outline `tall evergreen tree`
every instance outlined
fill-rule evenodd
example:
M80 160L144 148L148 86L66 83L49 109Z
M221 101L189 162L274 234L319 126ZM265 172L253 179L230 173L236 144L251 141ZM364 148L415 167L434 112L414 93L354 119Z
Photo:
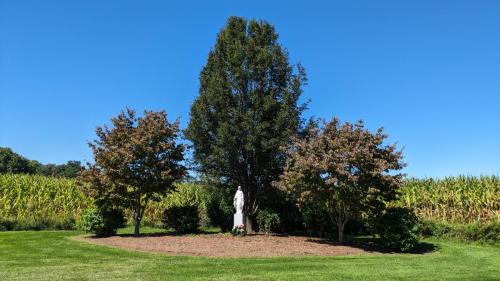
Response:
M306 78L304 70L300 65L290 65L288 51L279 44L278 35L273 26L266 22L246 19L238 17L230 17L226 25L218 34L215 46L209 53L207 62L201 71L199 95L192 105L189 124L184 135L193 143L194 159L199 165L199 171L208 176L217 178L223 185L233 188L241 184L245 197L245 214L252 216L257 212L260 204L272 187L271 183L280 176L286 158L282 149L298 131L301 122L300 116L305 107L298 102Z

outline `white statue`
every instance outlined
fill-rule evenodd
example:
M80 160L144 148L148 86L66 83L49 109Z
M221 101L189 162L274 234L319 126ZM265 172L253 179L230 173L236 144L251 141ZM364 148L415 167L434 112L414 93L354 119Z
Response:
M236 214L241 214L243 213L244 199L244 195L240 186L239 185L233 201L233 205L236 210Z

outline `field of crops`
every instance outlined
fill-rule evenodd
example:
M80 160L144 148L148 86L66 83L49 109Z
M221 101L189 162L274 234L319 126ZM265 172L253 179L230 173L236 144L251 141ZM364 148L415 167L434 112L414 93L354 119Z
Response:
M37 219L41 218L45 219L64 218L77 218L92 204L92 200L87 197L76 185L75 180L70 179L49 177L34 175L20 175L0 174L0 217L8 217L20 219Z
M496 176L484 177L451 177L439 180L433 179L408 179L401 190L401 195L398 205L412 207L421 218L458 223L466 223L496 221L500 220L500 178ZM0 174L0 218L33 219L49 219L60 220L66 218L72 218L76 219L92 204L92 200L87 197L77 186L75 180L34 175L16 175ZM159 222L163 211L167 206L187 200L194 203L201 203L204 195L200 186L191 184L180 184L176 193L166 196L160 202L152 202L145 213L145 219L152 222Z
M419 216L423 218L458 223L466 223L495 221L500 219L500 177L496 176L468 177L461 176L457 177L450 177L438 180L434 179L411 179L406 182L401 190L402 194L399 203L401 205L414 208Z
M92 200L83 193L78 187L75 180L71 179L49 177L36 175L22 175L0 174L0 218L9 218L31 220L38 220L42 219L47 220L61 221L69 218L78 219L85 210L92 205ZM163 197L158 201L150 202L145 213L145 219L151 222L160 223L162 214L166 207L173 205L186 203L185 201L196 204L201 202L203 194L199 185L191 184L178 184L176 192Z

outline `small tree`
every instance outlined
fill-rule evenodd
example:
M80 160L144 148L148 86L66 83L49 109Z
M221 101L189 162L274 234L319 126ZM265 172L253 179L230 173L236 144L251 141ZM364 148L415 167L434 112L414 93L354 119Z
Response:
M284 173L276 184L280 188L296 196L300 205L304 205L309 202L322 205L328 213L331 221L337 226L339 242L343 241L344 228L349 219L362 216L376 216L385 209L385 202L395 199L396 193L401 183L402 174L392 172L402 169L405 164L401 162L402 152L396 150L396 145L384 145L384 140L388 137L383 132L382 127L373 133L366 129L361 121L355 124L347 123L340 125L338 119L334 119L330 122L325 124L322 129L312 123L308 134L304 137L295 140L294 145L289 148L288 153L289 157Z
M174 189L173 183L184 176L185 168L181 163L183 159L184 146L176 143L179 131L179 120L169 124L165 111L155 112L146 110L143 117L136 117L134 110L128 109L112 119L113 128L106 126L96 128L96 133L99 139L88 144L93 152L95 164L88 164L88 168L81 172L79 178L83 181L86 192L96 199L96 205L117 204L130 209L135 223L134 235L139 236L140 224L146 207L149 201Z

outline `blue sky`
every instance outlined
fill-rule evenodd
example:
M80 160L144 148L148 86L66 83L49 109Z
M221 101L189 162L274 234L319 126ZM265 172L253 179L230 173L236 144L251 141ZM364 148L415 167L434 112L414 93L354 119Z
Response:
M104 124L127 105L136 109L166 109L171 119L180 116L184 127L189 117L189 108L198 91L198 76L218 32L230 15L267 20L275 26L280 35L280 42L289 50L292 63L300 62L305 66L309 79L303 97L312 100L305 115L329 118L335 116L348 121L363 119L371 129L384 126L392 141L403 147L408 175L420 177L465 174L500 174L500 1L490 0L466 1L234 1L44 1L0 0L0 146L9 146L26 157L44 162L62 163L68 160L92 160L91 154L86 142L95 138L94 127Z

